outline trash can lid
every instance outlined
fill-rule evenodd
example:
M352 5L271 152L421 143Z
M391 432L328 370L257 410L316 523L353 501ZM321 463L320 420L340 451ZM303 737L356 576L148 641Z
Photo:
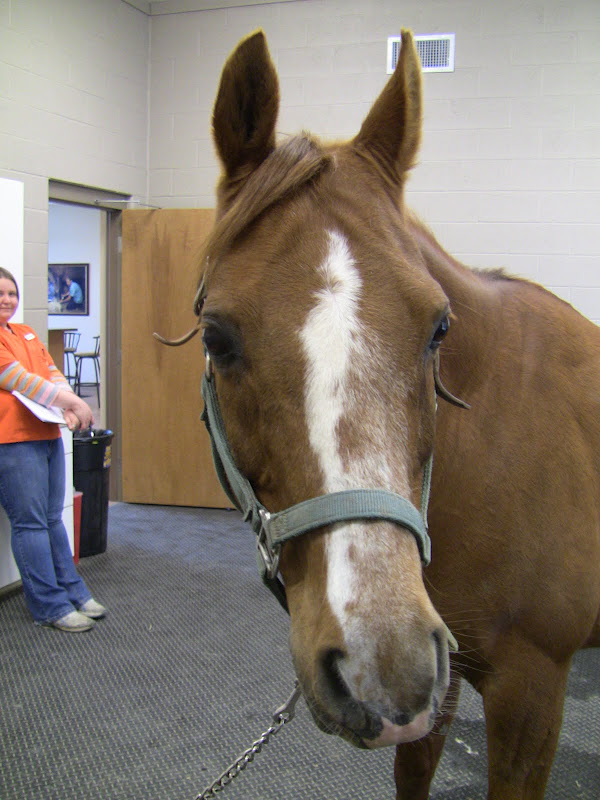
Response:
M94 439L109 438L113 436L113 431L109 429L89 429L85 430L79 430L73 433L73 441L90 441Z

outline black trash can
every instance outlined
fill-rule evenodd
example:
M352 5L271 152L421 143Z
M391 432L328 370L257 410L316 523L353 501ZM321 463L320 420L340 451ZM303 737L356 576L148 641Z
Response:
M80 534L80 558L103 553L107 546L107 537L109 490L109 479L110 475L112 430L99 430L76 432L73 436L73 480L75 489L83 493L82 500Z

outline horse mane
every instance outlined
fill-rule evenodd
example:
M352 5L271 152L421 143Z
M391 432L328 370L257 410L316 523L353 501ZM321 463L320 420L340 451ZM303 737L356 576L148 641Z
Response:
M580 315L569 302L555 295L542 285L526 278L508 273L502 268L475 268L463 264L448 253L438 241L432 232L410 209L407 213L407 222L419 248L426 261L430 260L437 265L444 265L450 268L454 274L469 282L473 276L494 291L502 292L504 290L516 291L520 297L536 298L530 302L547 302Z
M418 245L421 250L425 249L435 261L441 261L452 267L461 271L465 270L471 272L469 268L458 261L448 253L438 241L431 229L416 215L414 211L407 209L407 223Z
M290 138L276 147L262 163L243 183L222 178L218 192L222 203L228 208L218 220L203 249L201 262L205 281L220 259L234 244L238 238L264 211L312 180L332 162L332 157L324 152L314 138L305 133ZM227 205L226 200L228 195L233 195L233 199Z
M420 245L424 245L438 261L442 261L461 271L466 271L491 282L499 282L503 281L525 283L532 283L526 279L509 273L503 267L480 268L468 266L460 262L448 253L438 241L430 228L411 211L408 212L408 222Z
M471 268L472 272L483 277L491 281L512 281L524 283L532 283L525 278L508 273L505 269L501 267L495 268Z

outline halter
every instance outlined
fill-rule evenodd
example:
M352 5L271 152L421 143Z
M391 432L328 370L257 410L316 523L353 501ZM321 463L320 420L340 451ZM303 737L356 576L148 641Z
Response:
M427 514L430 494L433 451L427 461L423 473L420 509L416 508L409 500L396 493L382 489L363 488L331 493L306 500L279 512L269 512L257 498L250 483L237 467L229 446L216 391L214 374L209 354L205 351L206 367L202 382L202 394L205 405L201 418L205 424L209 435L214 464L220 484L233 505L242 513L244 521L249 523L256 537L258 567L263 582L273 593L284 609L288 611L285 588L278 576L281 548L285 542L330 524L360 520L383 520L397 524L412 533L416 540L423 565L428 566L431 558L431 543L428 533ZM183 345L196 335L202 327L200 318L205 296L204 279L198 288L194 301L194 311L199 318L196 326L179 339L169 340L157 333L152 334L161 343L171 346ZM452 394L443 386L439 373L439 350L434 356L434 379L436 394L454 405L469 409L469 405Z
M281 547L287 541L328 525L357 520L383 520L396 523L412 533L416 539L422 561L425 566L430 563L431 545L427 530L427 511L431 484L432 454L429 458L424 469L420 510L401 495L386 490L364 488L331 493L306 500L281 511L271 513L261 504L248 480L238 469L230 450L216 392L214 375L209 355L206 353L206 369L202 381L202 394L205 405L202 417L210 437L213 459L220 483L231 502L237 507L256 535L258 568L263 581L273 593L286 611L288 610L284 586L278 576Z

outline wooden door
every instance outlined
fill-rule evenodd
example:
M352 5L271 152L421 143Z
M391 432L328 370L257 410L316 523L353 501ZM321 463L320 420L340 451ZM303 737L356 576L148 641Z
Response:
M166 347L151 335L155 330L167 338L177 338L194 326L196 321L192 306L199 274L198 252L213 224L214 212L209 209L169 209L165 210L128 210L123 212L122 293L122 395L121 399L122 499L126 502L189 506L228 507L232 505L219 485L212 461L209 439L200 418L203 405L200 388L204 365L200 334L182 347Z

